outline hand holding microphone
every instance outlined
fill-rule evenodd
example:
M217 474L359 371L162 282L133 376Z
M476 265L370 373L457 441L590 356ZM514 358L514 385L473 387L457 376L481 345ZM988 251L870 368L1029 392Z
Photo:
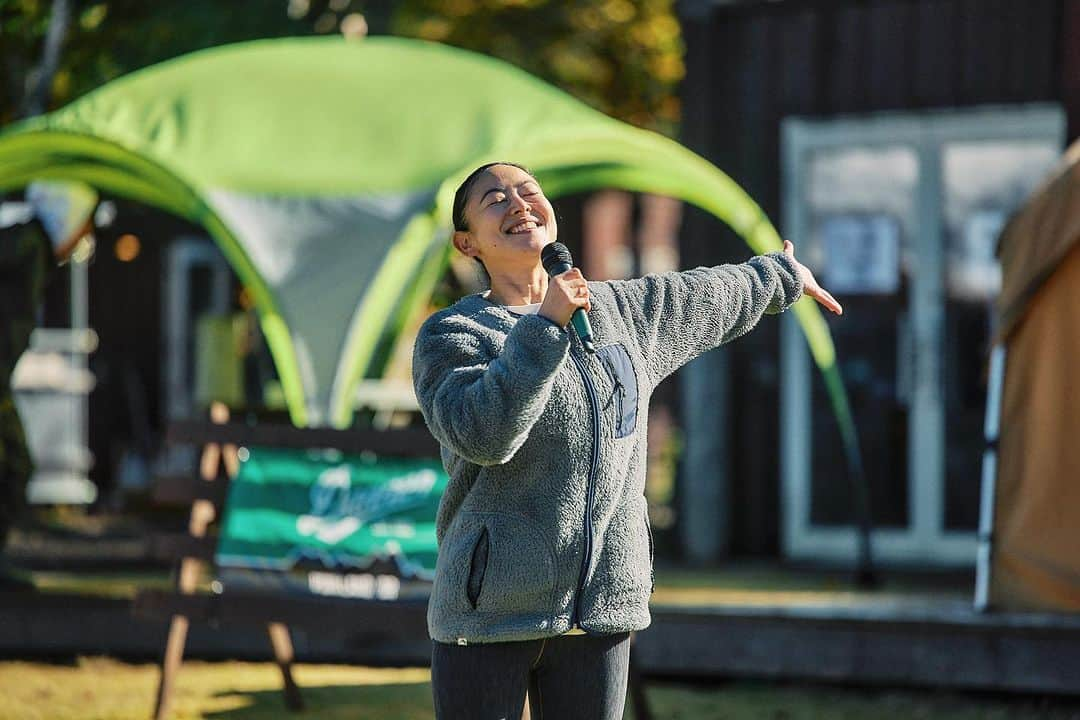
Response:
M579 269L573 267L571 254L564 244L554 242L544 247L541 253L541 262L551 278L539 313L564 328L568 323L572 323L587 352L595 352L590 324L586 312L591 309L587 284Z

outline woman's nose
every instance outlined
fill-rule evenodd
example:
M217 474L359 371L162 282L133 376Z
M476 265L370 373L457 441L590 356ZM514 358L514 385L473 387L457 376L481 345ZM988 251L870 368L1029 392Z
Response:
M531 209L531 205L520 194L514 193L512 197L512 208L515 210L527 211Z

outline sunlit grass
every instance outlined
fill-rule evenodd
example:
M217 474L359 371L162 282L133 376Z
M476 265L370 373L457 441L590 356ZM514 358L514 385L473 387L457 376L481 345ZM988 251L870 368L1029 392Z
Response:
M75 666L17 662L0 663L0 720L50 720L61 718L76 720L146 720L151 717L158 678L158 668L152 664L128 664L105 658L80 658ZM330 720L363 717L409 720L431 717L429 671L425 668L395 669L299 665L294 673L308 707L303 716ZM229 662L225 663L186 662L177 677L171 716L175 720L193 720L205 718L229 718L235 720L258 720L288 716L283 703L280 675L273 664Z
M429 671L425 668L381 668L299 665L294 670L307 706L301 715L285 711L277 668L269 663L185 662L177 680L171 720L266 720L289 717L334 720L369 718L380 720L433 720ZM915 718L961 720L1046 718L1052 720L1080 717L1080 703L1028 698L1006 698L923 691L889 691L744 682L696 686L653 684L646 690L656 720L756 720L763 717L791 720L908 720ZM148 720L151 716L158 674L153 664L129 664L105 658L83 658L70 665L0 661L0 720ZM628 707L625 717L631 720L634 714Z
M170 575L166 572L80 572L36 571L31 574L36 587L40 592L80 594L97 597L124 598L133 598L138 589L166 589L172 587Z
M693 606L724 605L847 606L885 602L962 601L972 596L973 584L969 585L963 576L915 577L885 573L879 586L872 590L858 589L851 574L787 569L773 565L732 565L706 569L660 568L656 570L656 587L650 602L654 605Z

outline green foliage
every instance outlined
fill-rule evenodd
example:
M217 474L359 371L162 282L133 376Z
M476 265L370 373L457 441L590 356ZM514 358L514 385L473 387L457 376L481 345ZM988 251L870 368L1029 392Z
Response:
M673 10L674 0L397 0L241 0L70 0L73 15L62 49L60 66L52 80L49 108L55 108L123 74L195 50L248 39L346 32L362 14L370 34L390 33L448 43L504 59L564 89L601 111L639 126L674 135L679 118L677 86L684 74L682 34ZM52 0L0 0L0 125L18 119L34 72L40 63L52 7Z
M684 74L684 45L671 0L401 0L391 26L396 34L442 42L504 59L564 89L599 110L630 123L674 135L679 121L679 104L676 89Z
M312 34L307 24L287 15L284 1L252 0L154 0L71 0L72 14L70 27L64 41L59 69L53 79L49 108L55 108L123 74L189 52L231 42L260 38ZM0 81L0 123L5 124L18 118L28 87L28 78L41 60L52 4L49 0L0 0L0 65L5 69Z

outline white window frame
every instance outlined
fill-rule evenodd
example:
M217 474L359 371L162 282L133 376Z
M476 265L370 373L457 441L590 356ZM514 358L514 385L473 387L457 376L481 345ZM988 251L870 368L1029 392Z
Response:
M942 152L947 143L1022 140L1050 140L1062 148L1065 140L1065 115L1058 105L1034 104L902 113L821 120L789 118L782 123L782 212L784 235L797 242L810 231L803 185L811 152L827 148L905 146L915 151L919 164L914 232L911 241L913 263L909 300L911 348L914 353L908 424L908 464L909 524L905 529L885 528L873 530L872 541L875 558L886 563L973 566L976 554L976 532L949 531L944 528L944 413L943 377L944 267ZM792 315L783 317L781 336L781 404L782 550L789 559L850 563L857 557L858 541L856 526L826 527L810 523L811 488L810 403L812 368L806 343ZM874 459L864 458L870 468Z

